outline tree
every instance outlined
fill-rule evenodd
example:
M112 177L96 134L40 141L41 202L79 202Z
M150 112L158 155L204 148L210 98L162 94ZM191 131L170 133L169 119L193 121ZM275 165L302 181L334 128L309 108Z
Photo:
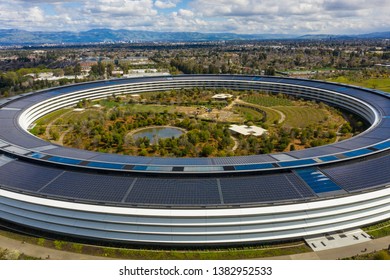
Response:
M206 157L210 156L213 152L214 151L214 147L208 144L204 145L201 152L201 156Z
M65 74L63 69L59 68L58 69L54 69L53 71L53 75L57 77L61 77L65 75L63 74Z
M349 123L345 123L341 128L340 132L343 134L344 134L352 132L352 128L350 124Z
M108 77L112 76L112 73L114 69L114 65L112 63L108 63L110 64L107 64L106 69L107 71L107 75Z
M81 67L80 63L78 63L74 66L73 71L75 75L81 75L82 68Z
M105 67L101 61L98 62L98 63L91 66L91 68L90 75L95 76L103 76L105 73Z
M64 69L64 74L67 75L74 75L74 68L70 66L66 66Z
M275 68L271 67L268 67L265 71L265 75L272 76L276 75L275 74Z

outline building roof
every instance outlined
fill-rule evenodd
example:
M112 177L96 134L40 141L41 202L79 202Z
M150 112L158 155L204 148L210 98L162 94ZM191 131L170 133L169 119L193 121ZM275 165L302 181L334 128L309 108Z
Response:
M263 135L263 134L268 131L258 126L237 125L231 125L229 129L235 132L246 136L250 135L259 136Z
M227 99L233 97L233 95L229 94L217 94L211 97L214 99Z

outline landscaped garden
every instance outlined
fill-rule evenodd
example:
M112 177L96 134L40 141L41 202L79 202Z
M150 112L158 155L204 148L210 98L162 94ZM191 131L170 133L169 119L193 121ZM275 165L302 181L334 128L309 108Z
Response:
M364 129L364 124L355 118L325 104L293 98L282 94L273 95L262 92L222 90L204 90L194 88L125 96L112 96L103 100L81 100L75 107L61 109L45 116L36 122L31 132L44 139L60 145L101 152L143 156L205 157L249 155L288 151L324 145L350 137ZM233 124L261 127L268 131L260 136L235 134L229 127ZM212 97L221 92L228 93L230 97L222 100L217 100ZM169 130L176 130L176 134L160 135ZM148 129L149 133L142 135L143 129Z

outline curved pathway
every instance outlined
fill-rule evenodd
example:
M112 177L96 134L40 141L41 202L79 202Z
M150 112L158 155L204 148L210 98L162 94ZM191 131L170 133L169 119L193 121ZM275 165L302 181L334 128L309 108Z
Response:
M262 106L251 103L246 102L240 99L236 98L229 106L232 106L236 104L241 104L254 107L256 108L257 107L261 109L263 109ZM282 112L278 110L271 107L264 107L267 108L269 110L271 110L279 114L280 115L280 119L278 120L278 124L280 124L284 122L286 118L285 114Z

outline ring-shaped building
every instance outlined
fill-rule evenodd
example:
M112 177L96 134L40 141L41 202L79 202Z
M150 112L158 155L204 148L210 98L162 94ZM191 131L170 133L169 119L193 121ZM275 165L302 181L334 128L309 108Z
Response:
M223 75L181 75L110 80L78 84L35 92L0 100L0 219L27 227L67 236L103 241L174 246L197 246L254 243L296 239L356 228L390 218L390 100L388 94L380 91L326 82L278 77ZM325 103L357 114L369 124L369 129L352 138L328 145L304 150L262 155L209 158L168 158L127 156L86 151L54 145L32 135L27 130L41 117L60 108L73 106L83 99L100 99L111 96L195 87L200 88L222 88L236 90L257 90L275 94L280 93Z

